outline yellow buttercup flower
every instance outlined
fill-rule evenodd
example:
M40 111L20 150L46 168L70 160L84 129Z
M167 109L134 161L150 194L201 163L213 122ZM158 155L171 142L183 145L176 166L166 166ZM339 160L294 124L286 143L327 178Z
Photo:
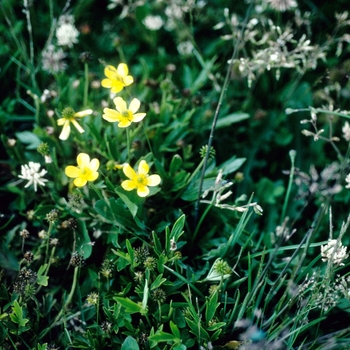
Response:
M106 120L110 122L119 122L118 127L123 128L127 127L133 122L140 122L146 115L146 113L136 113L140 107L140 102L138 99L134 98L129 105L128 109L126 103L121 97L117 97L112 100L116 106L116 110L106 108L105 107L103 111L104 113L102 117Z
M130 179L122 182L121 186L122 186L124 190L129 191L137 189L137 194L141 197L145 197L149 194L149 190L148 186L152 187L160 184L161 180L160 176L155 174L153 175L148 175L149 170L149 166L144 159L139 163L138 170L137 174L132 167L128 164L124 165L123 170L124 174Z
M124 63L120 63L116 69L114 66L109 65L105 67L104 72L107 78L101 81L101 85L106 88L110 88L112 93L116 93L120 92L123 88L132 84L134 80L132 76L128 75L128 66Z
M92 114L94 110L88 109L83 111L77 112L75 112L72 108L68 107L69 108L65 108L62 112L62 118L58 119L56 123L60 126L63 126L62 130L59 136L60 140L67 140L70 134L71 129L70 124L71 122L81 134L85 131L84 130L79 124L76 120L76 118L81 118Z
M77 157L77 162L78 166L67 166L65 170L66 175L71 178L75 178L74 185L78 187L84 187L88 181L94 181L98 178L99 174L97 171L99 167L99 161L96 157L90 161L90 156L84 153L80 153Z

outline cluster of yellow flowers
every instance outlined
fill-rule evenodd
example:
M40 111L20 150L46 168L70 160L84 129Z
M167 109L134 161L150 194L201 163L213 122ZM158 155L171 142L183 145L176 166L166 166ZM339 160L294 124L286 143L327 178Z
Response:
M150 191L148 187L160 185L161 179L159 175L148 175L149 171L149 166L145 160L140 160L137 173L128 163L123 165L123 171L128 179L122 182L121 186L127 191L137 190L137 194L141 197L146 197ZM133 98L128 107L126 102L122 97L117 97L113 99L116 109L104 108L102 117L109 122L118 122L118 127L125 128L129 126L134 122L139 122L143 120L147 113L137 113L141 104L137 98ZM80 153L77 157L77 166L67 166L64 173L69 177L74 179L74 185L78 187L82 187L86 185L88 181L95 181L99 175L98 170L100 163L97 158L91 159L89 155L85 153ZM104 73L107 78L102 80L101 85L106 88L110 88L112 93L118 93L125 87L131 85L134 81L132 76L128 75L129 71L126 64L120 63L117 68L110 65L106 66ZM62 140L67 140L70 134L70 123L72 123L79 132L83 134L84 130L75 119L90 115L94 112L90 109L76 113L72 108L65 108L62 113L62 118L57 120L57 124L63 127L59 137Z

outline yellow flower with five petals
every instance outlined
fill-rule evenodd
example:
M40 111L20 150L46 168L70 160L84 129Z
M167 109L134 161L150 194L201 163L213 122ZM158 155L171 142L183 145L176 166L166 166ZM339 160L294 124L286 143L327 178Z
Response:
M117 97L112 100L116 106L116 110L106 108L105 107L103 111L104 113L102 117L106 120L110 122L119 122L118 127L123 128L127 127L133 122L140 122L146 115L146 113L136 113L140 107L140 102L136 97L131 101L128 108L126 102L121 97Z
M68 107L69 108L65 108L62 112L62 118L58 119L57 122L58 125L63 127L59 137L62 140L67 140L70 134L71 129L70 124L71 122L79 132L83 134L84 130L79 124L76 120L76 118L81 118L92 114L94 110L88 109L83 111L77 112L75 112L72 108Z
M99 174L97 171L100 165L99 160L95 158L91 160L89 155L85 153L80 153L77 157L77 162L78 166L67 166L65 169L65 174L69 177L74 179L74 186L81 187L85 186L88 181L94 181L98 178Z
M146 197L150 191L148 187L156 186L160 184L161 180L160 176L155 174L153 175L148 175L149 171L149 166L145 160L141 160L138 166L138 172L136 173L134 169L128 164L124 164L123 170L124 174L128 177L128 180L123 181L121 185L124 190L129 191L136 189L138 196L142 197Z
M109 65L105 67L104 72L104 73L107 78L106 78L101 81L101 85L106 88L110 88L112 93L116 93L120 92L123 88L132 84L134 80L132 76L128 75L128 66L124 63L120 63L116 69L114 66Z

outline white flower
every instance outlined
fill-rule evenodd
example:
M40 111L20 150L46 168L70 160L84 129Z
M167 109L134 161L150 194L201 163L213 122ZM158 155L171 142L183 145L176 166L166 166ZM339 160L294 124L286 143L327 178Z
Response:
M294 0L267 0L267 1L271 7L272 8L277 11L284 12L286 11L297 7L297 2Z
M63 23L57 28L56 32L56 36L58 41L58 45L61 46L66 46L71 47L78 42L77 38L79 34L79 32L76 28L72 23Z
M347 185L345 187L349 189L350 189L350 173L346 176L345 180L347 183Z
M327 261L332 261L334 264L342 266L345 265L341 262L344 260L348 257L347 249L348 248L344 246L343 247L341 242L335 239L330 239L327 244L323 246L321 246L321 251L322 261L326 262Z
M343 136L346 141L350 141L350 127L349 122L345 122L344 126L342 128Z
M61 72L66 69L66 64L63 60L66 56L66 55L61 48L56 51L54 45L49 45L42 53L42 68L43 70L51 73L56 73Z
M164 24L164 23L163 19L159 16L155 16L149 15L144 18L143 23L147 29L155 31L160 29Z
M31 185L35 186L34 187L34 190L36 193L37 189L37 185L45 186L45 182L49 180L42 178L47 172L44 168L39 173L40 167L40 163L30 162L28 163L30 164L22 165L21 168L21 175L18 175L19 178L26 180L29 182L25 185L25 189Z
M189 41L185 41L180 43L179 43L177 47L178 52L182 55L185 56L191 55L194 47L193 48L193 44Z

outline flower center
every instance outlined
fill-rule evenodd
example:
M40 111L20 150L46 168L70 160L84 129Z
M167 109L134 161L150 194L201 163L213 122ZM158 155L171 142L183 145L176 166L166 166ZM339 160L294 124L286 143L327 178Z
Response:
M146 180L146 176L144 175L138 175L136 179L136 181L138 184L138 185L142 186L146 186L147 182Z
M81 168L81 172L80 176L81 178L85 178L86 179L90 177L92 172L89 168L85 167L83 167Z
M128 121L133 121L133 115L131 111L127 110L126 110L121 113L123 118L124 118Z

